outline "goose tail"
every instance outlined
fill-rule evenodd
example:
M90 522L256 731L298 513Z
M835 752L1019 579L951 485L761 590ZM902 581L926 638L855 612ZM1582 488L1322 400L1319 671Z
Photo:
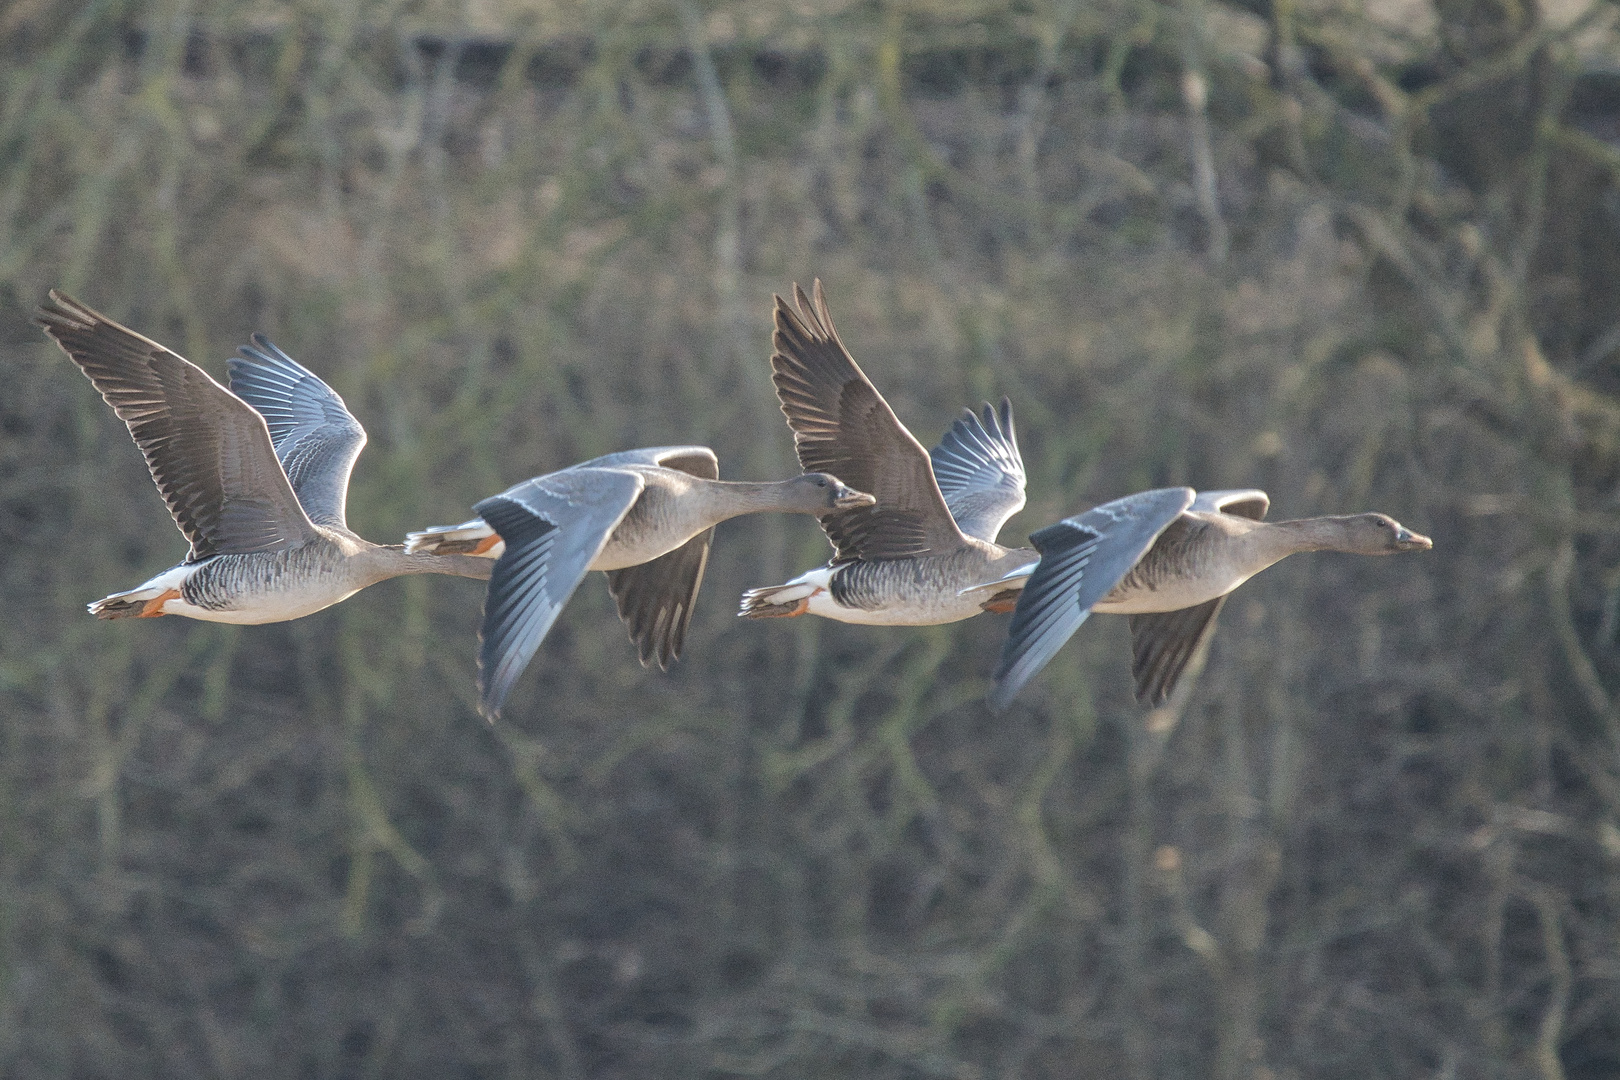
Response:
M87 605L89 612L102 620L138 617L156 617L166 614L165 605L171 600L182 600L181 588L201 564L183 563L165 571L133 589L115 593Z
M794 617L805 614L809 607L809 598L816 590L816 586L800 581L777 586L751 589L744 592L740 601L739 617L754 619L769 618Z
M504 552L504 542L497 532L482 519L475 519L458 525L434 527L407 534L405 550L408 554L422 554L441 555L460 554L480 556L496 559Z

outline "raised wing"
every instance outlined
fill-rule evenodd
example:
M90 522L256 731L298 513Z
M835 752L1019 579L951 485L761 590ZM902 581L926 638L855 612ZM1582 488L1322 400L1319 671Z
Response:
M933 472L946 504L962 532L992 543L1007 520L1025 505L1026 475L1016 441L1010 400L1004 397L999 412L986 403L982 418L967 409L930 453Z
M1189 510L1196 511L1220 512L1262 521L1269 508L1269 497L1264 491L1256 489L1233 489L1199 492Z
M239 355L228 360L231 390L264 416L277 455L298 498L310 519L318 524L346 529L346 494L353 466L366 442L366 433L336 392L260 334L254 334L251 345L238 348Z
M179 355L53 289L36 320L80 368L129 429L174 520L190 544L189 563L220 554L243 554L280 550L303 543L315 535L314 526L300 504L275 453L264 418L250 406Z
M572 468L529 480L475 505L474 510L502 537L506 548L493 569L486 596L479 657L480 709L491 720L496 719L511 689L609 537L643 490L644 480L629 470Z
M1013 615L990 703L996 708L1004 708L1089 616L1091 610L1135 565L1169 524L1193 503L1194 492L1187 487L1146 491L1109 502L1033 533L1030 538L1042 558L1021 593Z
M646 563L608 572L609 588L644 666L654 662L664 671L679 656L706 567L714 533L711 527L680 547Z
M819 519L835 549L835 561L903 558L957 550L966 542L939 489L927 452L899 420L838 339L819 280L814 283L814 300L795 285L796 312L776 296L773 366L773 380L782 409L793 431L800 464L806 472L829 472L851 488L873 494L875 505L828 514Z
M1216 618L1228 597L1224 595L1199 605L1169 612L1132 615L1128 617L1132 639L1133 667L1136 700L1156 706L1164 703L1174 690L1184 671L1214 630Z

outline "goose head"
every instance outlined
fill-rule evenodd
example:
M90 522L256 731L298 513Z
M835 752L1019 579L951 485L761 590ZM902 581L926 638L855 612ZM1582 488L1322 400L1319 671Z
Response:
M1406 528L1389 516L1379 513L1366 513L1337 519L1342 533L1340 550L1359 554L1380 555L1406 551L1432 549L1432 539Z
M819 515L874 505L877 500L872 495L852 489L830 474L813 472L804 474L787 482L805 502L807 507Z

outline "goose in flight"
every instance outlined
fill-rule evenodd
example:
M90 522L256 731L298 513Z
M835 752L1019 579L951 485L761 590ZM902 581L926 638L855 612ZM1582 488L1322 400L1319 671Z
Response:
M655 663L663 670L679 655L706 566L715 526L735 516L766 511L826 515L873 503L873 496L847 487L834 476L814 471L780 482L729 482L719 480L717 455L704 445L635 449L599 457L521 483L473 506L478 518L456 526L436 527L408 535L407 552L496 559L486 595L479 658L480 710L491 720L496 719L511 689L588 570L606 571L611 594L645 665Z
M931 454L911 435L842 345L817 280L812 298L795 286L795 307L776 297L773 380L804 468L829 470L876 497L875 504L826 515L820 520L835 550L831 562L778 586L745 592L739 615L757 619L814 614L847 622L887 625L925 625L960 621L984 611L1015 612L990 703L1006 706L1094 610L1131 615L1134 687L1139 700L1162 704L1208 635L1225 596L1258 571L1297 551L1326 549L1376 555L1432 547L1431 542L1380 513L1265 524L1268 496L1254 490L1196 493L1184 487L1128 495L1034 533L1033 548L1005 548L995 541L1003 524L1024 505L1025 476L1008 401L959 418Z
M407 574L438 573L485 579L490 565L479 558L422 556L367 541L346 527L346 492L352 467L367 437L335 391L260 335L229 361L231 391L174 352L53 289L35 320L87 377L128 428L190 550L183 561L136 588L94 601L88 609L102 619L175 615L216 622L258 624L295 619L323 609L378 581Z

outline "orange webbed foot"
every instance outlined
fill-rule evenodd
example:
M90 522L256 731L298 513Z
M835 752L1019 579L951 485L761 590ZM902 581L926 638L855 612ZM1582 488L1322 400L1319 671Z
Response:
M168 600L181 598L180 590L170 589L148 601L144 604L141 611L136 617L144 618L159 617L164 615L163 606Z

